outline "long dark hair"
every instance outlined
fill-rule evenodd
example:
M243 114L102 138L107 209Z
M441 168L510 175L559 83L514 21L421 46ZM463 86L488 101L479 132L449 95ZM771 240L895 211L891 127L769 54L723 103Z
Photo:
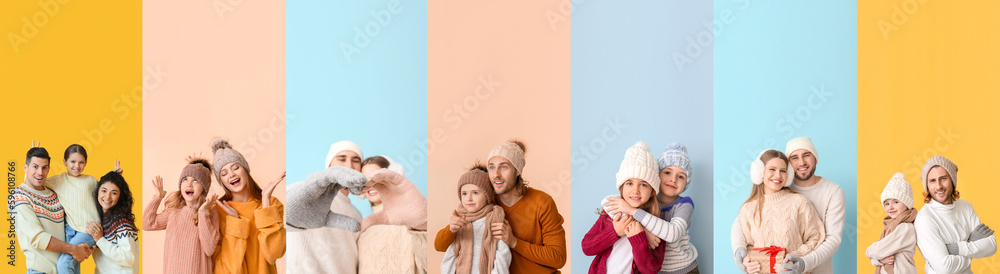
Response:
M108 229L115 229L111 225L123 219L129 224L135 225L135 217L132 211L134 200L128 185L122 175L112 171L101 177L98 182L98 186L93 193L93 197L97 202L100 186L106 183L113 183L120 189L120 195L117 203L105 212L98 201L97 208L101 220L102 227L105 231L105 234L109 233Z

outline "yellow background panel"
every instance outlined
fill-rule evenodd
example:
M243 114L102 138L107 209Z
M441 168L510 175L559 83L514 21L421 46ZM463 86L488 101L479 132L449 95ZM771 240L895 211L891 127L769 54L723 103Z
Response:
M1000 8L1000 3L993 1L894 1L858 1L858 218L857 273L872 273L874 268L864 253L867 247L879 238L883 226L881 220L886 214L879 201L881 192L894 172L904 172L913 189L916 209L923 206L923 188L919 173L925 161L933 155L943 155L959 166L956 183L962 199L970 201L984 224L1000 229L1000 186L997 181L1000 127L1000 110L996 107L1000 99L1000 20L995 14ZM972 271L979 273L1000 273L1000 260L993 256L972 261ZM924 273L924 261L918 250L914 257L919 272Z
M0 33L4 38L0 43L0 115L0 133L0 152L6 170L9 162L15 162L14 187L23 181L24 157L33 140L40 141L52 158L50 176L65 172L66 168L62 163L63 152L68 145L79 142L88 150L89 158L84 173L98 178L112 169L115 158L122 160L125 178L134 196L141 197L141 119L142 72L141 67L141 5L139 1L102 1L43 0L39 1L0 1ZM14 252L16 259L11 267L10 258L5 256L1 273L23 273L25 269L24 256L15 245ZM141 228L141 199L137 198L132 209ZM93 273L94 265L92 256L81 265L82 273ZM137 269L142 259L136 258Z

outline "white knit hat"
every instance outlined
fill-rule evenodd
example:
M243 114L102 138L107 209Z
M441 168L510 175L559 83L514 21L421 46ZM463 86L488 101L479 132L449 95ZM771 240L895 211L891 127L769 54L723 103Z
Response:
M765 164L761 159L764 153L774 150L780 154L781 152L775 149L766 149L758 154L758 155L751 164L750 178L753 184L756 185L762 184L764 180L763 178L764 174ZM783 186L786 187L790 186L792 182L792 174L787 174ZM787 166L787 171L790 172L792 171L792 166L789 160Z
M664 152L661 153L657 159L658 168L658 172L663 170L663 169L674 165L684 171L687 175L687 183L682 191L686 190L689 185L693 176L693 170L692 165L687 153L686 147L682 144L678 142L675 142L668 145Z
M347 140L343 140L332 144L328 153L326 157L325 167L330 167L332 162L334 158L339 152L347 150L348 151L352 151L358 154L361 159L365 159L361 149L358 145L351 141Z
M389 166L386 168L389 170L397 173L405 177L405 168L400 164L394 161L389 157L385 155L377 155L384 158L389 162Z
M794 151L801 149L805 149L812 153L814 157L818 158L818 154L811 140L811 138L802 136L804 137L799 137L789 140L786 144L786 148L784 152L786 156L790 156Z
M881 194L881 202L884 202L888 199L897 199L909 208L912 208L914 203L911 185L907 182L903 173L897 172L889 180Z
M634 178L644 180L656 189L660 183L658 172L659 171L657 163L653 155L649 151L649 146L645 143L640 141L627 149L624 159L621 163L619 170L616 174L616 189L621 187L627 179Z
M956 165L948 159L942 156L934 156L927 160L927 161L923 167L920 176L925 192L929 192L927 184L927 175L932 168L936 166L940 166L944 168L951 178L953 189L957 189L957 173L958 169Z

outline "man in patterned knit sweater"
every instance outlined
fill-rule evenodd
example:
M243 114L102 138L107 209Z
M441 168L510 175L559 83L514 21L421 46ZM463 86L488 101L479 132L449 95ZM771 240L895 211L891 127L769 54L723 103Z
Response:
M56 266L60 253L70 254L78 262L85 260L94 251L87 244L73 245L64 242L64 228L65 216L61 205L55 192L43 185L48 175L50 158L46 150L40 147L34 147L28 150L24 167L25 173L25 181L11 192L8 198L8 212L15 221L14 225L20 248L26 259L27 273L56 273Z

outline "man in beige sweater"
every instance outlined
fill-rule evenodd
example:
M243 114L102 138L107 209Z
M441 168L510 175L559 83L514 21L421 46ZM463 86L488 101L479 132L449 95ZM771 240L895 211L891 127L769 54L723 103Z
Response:
M326 227L311 229L289 229L287 235L287 254L288 262L286 268L289 273L358 273L358 244L359 232L353 232L337 228ZM325 163L326 168L334 166L344 166L360 172L363 154L360 148L354 143L346 140L332 144ZM334 198L330 208L333 212L343 214L361 222L361 212L352 205L348 196L348 190L345 188Z

